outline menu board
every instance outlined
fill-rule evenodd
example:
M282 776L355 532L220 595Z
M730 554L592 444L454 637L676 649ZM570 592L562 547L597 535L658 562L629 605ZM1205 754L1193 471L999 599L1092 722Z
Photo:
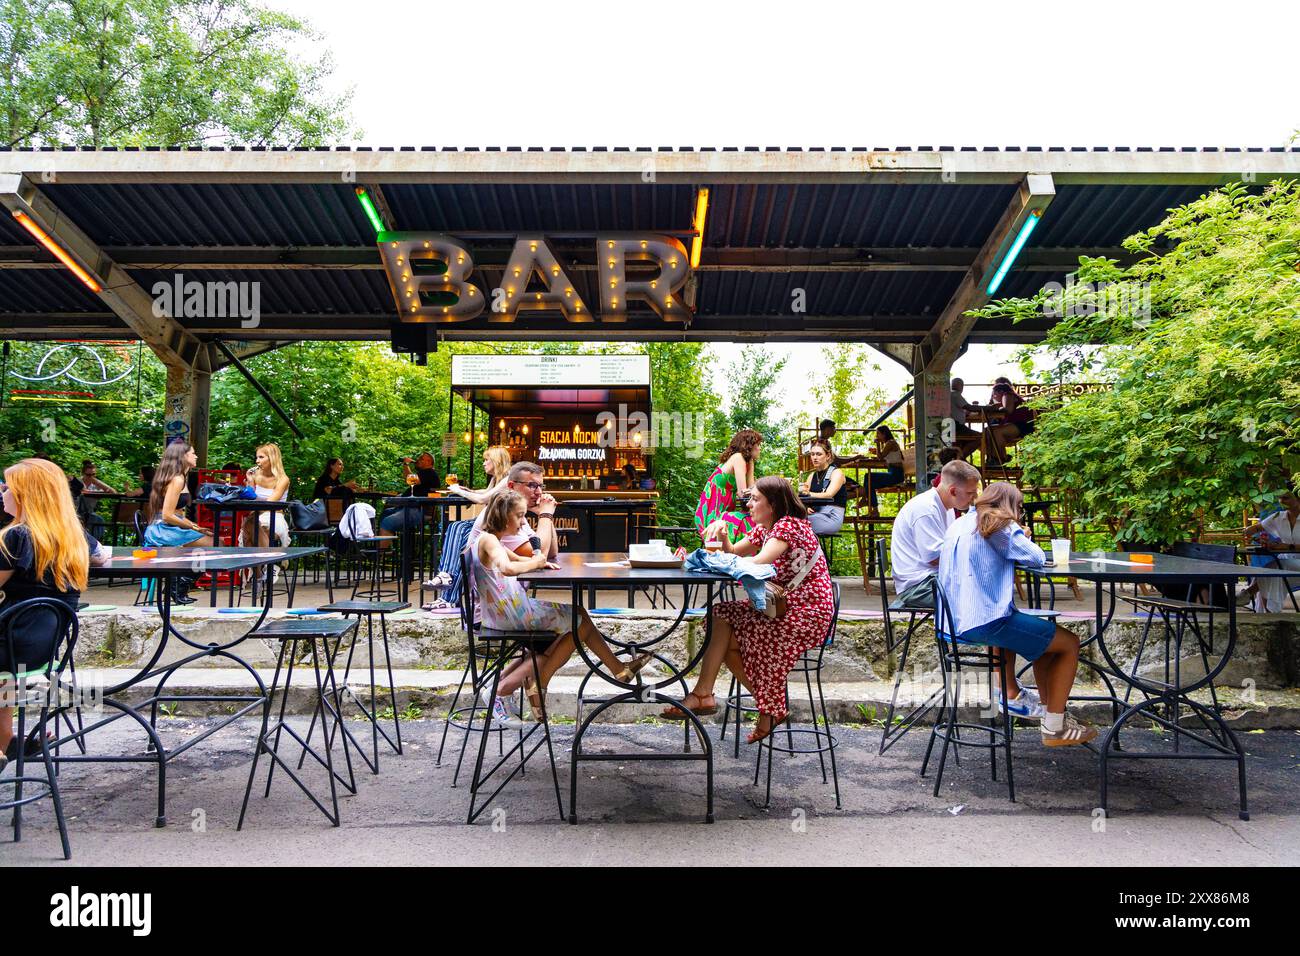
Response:
M607 387L650 386L649 356L644 354L578 355L529 354L472 354L452 356L452 386L495 386L518 387L549 386L602 386Z

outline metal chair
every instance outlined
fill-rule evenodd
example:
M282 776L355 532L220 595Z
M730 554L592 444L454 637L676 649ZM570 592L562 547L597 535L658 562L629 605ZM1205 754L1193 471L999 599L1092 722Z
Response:
M18 743L14 776L0 779L0 786L14 786L13 798L0 802L0 810L11 809L14 843L21 841L23 807L48 796L52 802L65 860L71 859L71 850L58 783L58 774L45 729L61 703L61 699L71 687L62 680L63 673L70 664L78 633L77 617L65 602L52 598L32 598L0 610L0 641L6 649L10 670L0 674L0 706L16 708L15 739ZM49 655L38 661L19 661L16 646L16 633L21 622L25 629L37 628L51 635ZM43 776L28 774L28 741L40 743ZM34 727L28 732L27 715L31 709L39 709L39 715ZM25 784L39 788L35 794L24 794Z
M327 524L325 528L299 529L293 523L293 509L289 508L286 512L286 519L289 523L290 546L306 546L310 547L327 546L338 527ZM319 583L322 564L324 569L327 593L331 604L334 600L333 583L330 566L332 553L328 548L323 554L312 556L311 560L313 577L313 583ZM290 579L290 591L288 597L289 606L292 607L297 584L298 573L296 563L295 569Z
M883 537L876 540L876 553L877 581L881 596L887 653L892 653L896 648L900 648L890 703L885 716L879 753L883 754L937 704L942 695L942 689L933 692L922 702L914 707L902 718L895 717L901 683L906 673L912 640L921 624L933 618L934 608L915 607L904 604L899 596L891 602L887 590L888 542ZM895 614L908 616L907 626L901 638L897 637Z
M990 703L984 713L994 710L994 672L999 666L992 647L984 645L963 644L958 640L951 608L938 581L933 580L935 606L935 640L940 661L943 681L941 707L931 730L920 774L925 777L936 740L943 740L935 779L934 794L938 798L950 746L955 754L962 746L989 750L992 780L997 781L997 751L1002 748L1005 757L1009 801L1015 802L1011 747L1013 730L1010 713L1002 707L1000 717L992 715L989 723L959 719L966 673L972 668L983 669ZM989 734L989 741L961 737L963 729L977 735Z
M155 602L155 592L160 583L160 579L150 577L140 578L139 588L133 602L133 606L149 606ZM135 545L143 548L145 525L141 511L137 511L133 518L133 524L135 532Z
M786 746L775 743L781 732L775 731L760 742L755 767L754 785L757 785L765 750L767 754L766 790L763 807L770 806L773 753L778 752L792 755L817 753L824 784L828 782L825 759L829 756L831 774L834 784L836 809L841 809L841 803L835 754L836 741L832 731L822 685L822 670L826 649L832 645L837 627L841 596L839 584L832 582L833 594L833 613L824 642L800 655L791 673L803 675L812 721L811 728L792 728L790 715L785 720ZM812 735L812 744L807 747L796 747L795 739ZM790 712L788 683L786 693L786 711ZM813 693L813 679L816 683L816 697Z
M468 640L471 683L476 694L484 688L490 688L489 697L495 697L503 668L521 652L531 658L534 681L541 684L535 651L546 648L560 636L555 631L521 631L492 629L481 625L475 620L475 596L470 555L467 550L461 557L465 585L462 589L462 615ZM544 744L547 750L560 820L565 819L544 692L541 699L541 720L520 735L519 741L500 757L490 769L485 769L486 750L493 723L490 712L484 715L471 783L471 796L466 823L473 824L517 774L521 774L527 762ZM480 798L488 783L517 752L521 755L520 763L485 797ZM466 740L474 734L477 708L470 708ZM528 749L527 744L540 728L542 737Z
M400 587L394 575L391 588L384 588L384 559L386 555L395 555L399 549L393 544L398 540L396 535L379 534L355 539L356 553L356 573L351 599L385 600L399 597Z
M1136 611L1146 611L1146 620L1130 672L1133 677L1137 676L1153 622L1158 615L1163 624L1164 656L1164 684L1178 686L1182 643L1189 633L1195 640L1206 672L1210 669L1208 654L1213 651L1215 615L1228 612L1227 602L1235 601L1235 595L1218 585L1206 590L1202 585L1190 584L1174 586L1180 596L1168 593L1162 587L1160 596L1120 595L1120 599L1132 605ZM1174 556L1236 564L1237 546L1181 542L1174 545L1171 552ZM1213 709L1221 710L1214 684L1210 682L1209 688ZM1128 704L1133 688L1131 684L1125 691L1124 702ZM1203 631L1200 619L1203 614L1206 623ZM1178 719L1175 707L1174 722Z

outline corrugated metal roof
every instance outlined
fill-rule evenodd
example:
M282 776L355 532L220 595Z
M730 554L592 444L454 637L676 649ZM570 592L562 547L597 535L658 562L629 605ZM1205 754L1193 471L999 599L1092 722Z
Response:
M99 245L230 245L239 246L372 245L375 235L350 187L284 184L197 184L54 184L43 187L52 200Z
M72 312L101 313L108 311L103 302L69 273L61 269L0 269L0 313L42 314Z
M976 249L983 244L1014 195L1015 185L969 183L724 183L712 185L705 245L712 252L739 249ZM348 183L55 183L39 186L56 206L102 247L268 247L282 250L313 246L373 249L374 233ZM382 189L399 230L513 234L527 232L584 234L607 231L684 231L690 228L696 189L681 183L566 184L497 182L493 183L386 183ZM897 329L897 317L917 317L908 327L923 335L957 289L962 271L915 269L908 271L704 271L698 274L698 317L796 317L791 292L802 288L806 315L857 317ZM1203 185L1061 185L1031 240L1031 249L1093 250L1117 246L1124 237L1158 223L1168 208L1193 200L1207 191ZM382 270L225 268L192 273L205 281L259 281L262 313L290 320L293 315L371 317L377 330L398 317ZM107 313L106 306L64 270L0 268L0 314ZM1064 273L1018 269L1009 273L1001 295L1028 294ZM49 260L17 225L0 216L0 245L31 247L38 258ZM171 282L173 271L135 268L131 274L147 291L158 281ZM590 304L596 299L592 273L579 271L570 276ZM540 317L530 316L516 327L542 328ZM120 328L117 319L104 319L104 328ZM488 330L486 316L470 328ZM487 284L498 278L489 268Z

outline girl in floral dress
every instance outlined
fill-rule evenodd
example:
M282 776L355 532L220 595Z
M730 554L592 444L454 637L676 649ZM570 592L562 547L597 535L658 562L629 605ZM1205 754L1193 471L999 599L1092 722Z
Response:
M728 447L719 458L719 464L704 486L695 515L695 525L703 538L706 529L718 521L723 522L727 541L735 542L750 533L754 528L741 500L754 484L754 468L761 449L762 435L753 429L742 429L734 435Z
M521 493L509 489L493 495L487 506L482 532L470 548L471 572L479 607L477 618L485 628L508 631L554 631L561 635L538 657L536 665L541 685L535 680L532 655L526 654L502 671L495 700L489 702L495 719L509 725L519 720L510 697L524 684L535 719L541 719L541 694L554 674L574 653L572 605L540 600L529 595L517 576L543 568L556 569L560 566L550 562L534 537L532 556L522 558L501 544L501 536L521 533L526 519L526 501ZM584 643L618 679L628 684L651 657L645 654L627 663L618 659L597 630L584 607L579 609L579 634Z
M753 743L766 737L786 719L786 681L800 655L826 641L833 614L833 592L828 567L804 508L786 479L771 475L757 481L750 499L750 513L755 529L735 545L729 541L726 524L719 519L705 529L705 538L720 538L723 550L762 563L775 564L775 584L785 587L808 562L815 562L795 589L787 591L787 611L778 618L768 618L745 600L718 603L713 630L694 689L682 701L695 715L715 714L719 706L712 691L723 662L753 696L759 712L758 725L747 741ZM682 711L673 706L661 714L666 719L686 719Z

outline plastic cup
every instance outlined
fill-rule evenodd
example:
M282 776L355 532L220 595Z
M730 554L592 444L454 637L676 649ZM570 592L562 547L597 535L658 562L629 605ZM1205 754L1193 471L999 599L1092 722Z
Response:
M1058 566L1068 564L1070 559L1071 543L1069 539L1052 539L1051 543L1052 559L1054 564Z
M716 538L711 538L705 541L705 548L708 550L719 550L722 546L721 540Z

